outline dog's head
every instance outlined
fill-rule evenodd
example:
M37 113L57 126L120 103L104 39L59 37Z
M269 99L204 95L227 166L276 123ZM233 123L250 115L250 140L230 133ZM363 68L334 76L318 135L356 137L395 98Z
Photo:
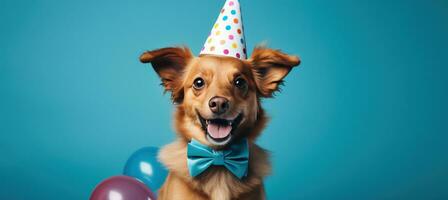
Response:
M273 93L277 91L283 80L293 67L298 65L300 61L298 57L285 54L279 51L263 47L255 48L250 59L244 61L237 58L211 55L202 55L198 57L194 57L189 49L185 47L165 48L143 53L139 59L144 63L152 63L153 68L160 77L165 90L171 92L172 101L177 105L175 125L177 132L187 140L193 138L214 148L221 148L240 138L245 137L252 139L256 137L264 126L266 119L260 105L260 98L272 97Z

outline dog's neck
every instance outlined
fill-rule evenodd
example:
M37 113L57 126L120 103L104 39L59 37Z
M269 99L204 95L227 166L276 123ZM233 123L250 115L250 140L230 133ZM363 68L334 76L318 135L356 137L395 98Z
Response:
M193 189L200 191L207 195L212 199L227 199L238 198L243 192L259 186L263 183L263 178L269 174L271 169L268 152L257 145L249 139L249 166L247 176L240 180L237 178L223 167L219 166L213 166L206 170L204 173L197 177L191 177L188 170L187 161L187 145L189 141L187 139L179 137L176 141L162 148L159 154L159 158L170 171L171 174L176 176L185 181L187 185ZM240 188L246 188L243 190Z

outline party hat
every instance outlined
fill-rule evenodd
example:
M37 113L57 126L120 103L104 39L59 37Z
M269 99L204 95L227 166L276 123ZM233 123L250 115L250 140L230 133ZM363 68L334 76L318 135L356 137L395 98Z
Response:
M246 50L246 46L242 21L241 14L240 4L239 0L226 0L226 1L217 20L216 21L200 53L202 55L208 54L209 55L214 55L227 56L234 57L240 59L247 59Z

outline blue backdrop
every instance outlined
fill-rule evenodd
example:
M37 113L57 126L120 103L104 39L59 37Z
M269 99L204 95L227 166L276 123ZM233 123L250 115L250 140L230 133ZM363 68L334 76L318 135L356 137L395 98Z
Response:
M283 92L274 100L266 100L262 103L273 118L259 141L260 145L272 151L274 172L266 181L267 193L270 199L448 199L448 108L447 104L448 2L443 0L241 0L249 49L266 40L271 46L301 56L303 63L287 77ZM87 199L94 186L104 178L121 173L126 160L134 151L144 146L163 146L174 139L171 123L172 108L168 95L163 95L158 78L150 67L139 63L138 56L145 50L181 44L189 45L194 53L198 53L222 5L223 0L131 0L127 1L83 0L73 1L51 0L0 0L0 199L59 199L72 200Z

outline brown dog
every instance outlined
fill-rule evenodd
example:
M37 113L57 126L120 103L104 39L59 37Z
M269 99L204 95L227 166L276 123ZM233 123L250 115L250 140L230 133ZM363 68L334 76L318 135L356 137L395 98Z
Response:
M265 199L263 180L270 172L269 154L254 143L268 120L260 104L260 98L272 97L273 93L277 91L283 80L293 67L299 65L300 61L298 57L285 54L279 51L263 47L255 48L249 60L242 60L230 57L211 55L202 55L194 58L189 48L165 48L143 53L139 59L144 63L151 63L154 69L160 77L165 90L171 92L172 99L176 106L174 124L178 136L176 141L164 147L159 154L159 158L170 171L165 183L159 192L159 199L164 200L191 200L209 199L218 200L241 199ZM247 176L240 180L222 166L212 166L199 176L191 177L187 165L187 144L192 138L216 150L224 149L234 142L247 137L249 146L249 163Z

